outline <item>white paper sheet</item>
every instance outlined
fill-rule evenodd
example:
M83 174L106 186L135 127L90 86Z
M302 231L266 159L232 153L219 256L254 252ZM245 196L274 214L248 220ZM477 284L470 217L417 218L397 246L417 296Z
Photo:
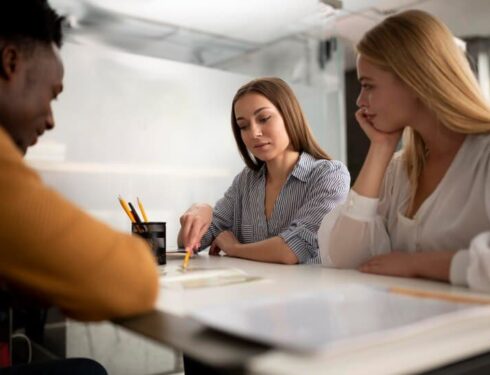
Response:
M188 289L192 288L213 287L259 280L259 277L252 276L239 269L233 268L201 268L190 266L185 270L179 266L172 265L170 266L165 266L160 274L160 284L165 288Z

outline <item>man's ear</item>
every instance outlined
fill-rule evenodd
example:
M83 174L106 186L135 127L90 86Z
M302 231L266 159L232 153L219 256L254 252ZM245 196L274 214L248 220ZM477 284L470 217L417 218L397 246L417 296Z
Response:
M12 44L7 44L1 51L0 71L0 75L5 79L10 80L13 75L17 72L19 63L20 55L19 48Z

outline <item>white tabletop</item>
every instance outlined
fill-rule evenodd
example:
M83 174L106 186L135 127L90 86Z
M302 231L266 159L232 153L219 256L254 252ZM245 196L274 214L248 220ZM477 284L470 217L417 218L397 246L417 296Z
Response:
M439 366L490 350L490 316L486 315L449 327L434 328L394 342L388 342L383 345L333 355L323 354L305 356L279 350L273 351L249 363L249 368L252 373L276 374L323 373L327 369L333 373L402 373L421 371ZM156 309L164 312L184 316L203 308L257 298L285 296L304 291L323 290L345 284L359 284L391 287L395 286L447 293L457 295L488 297L465 288L456 287L443 283L422 280L388 277L363 274L354 270L336 270L314 265L286 265L270 264L226 257L216 257L201 254L191 258L190 267L209 268L237 268L262 279L255 281L221 286L179 290L161 287ZM183 258L168 255L168 267L181 264Z
M472 295L490 298L489 295L473 292L466 288L452 286L448 284L418 279L411 279L364 274L354 270L345 270L331 269L317 265L284 265L258 262L223 256L208 256L205 252L191 258L189 267L208 268L212 269L221 268L236 268L244 271L248 274L261 277L261 280L246 283L212 287L178 290L161 287L156 309L179 315L184 315L202 307L212 306L218 303L221 304L225 301L230 302L247 298L275 295L287 295L303 291L322 290L342 284L360 283L364 285L397 286L441 292L457 295ZM182 264L183 256L174 257L170 255L167 259L167 266L173 266Z

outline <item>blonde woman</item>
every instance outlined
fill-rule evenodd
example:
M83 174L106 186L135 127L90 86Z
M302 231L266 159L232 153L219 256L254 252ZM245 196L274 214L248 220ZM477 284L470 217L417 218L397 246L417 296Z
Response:
M347 169L341 162L332 160L318 145L312 135L300 106L293 92L285 82L278 78L262 78L250 82L240 88L233 99L231 121L235 140L246 167L235 178L231 186L213 208L206 204L193 205L181 218L181 228L178 239L179 245L198 250L210 246L210 255L217 255L222 252L229 256L261 261L287 264L306 263L321 263L318 251L317 232L323 216L339 203L343 202L348 192L350 179Z
M357 120L371 142L365 162L345 204L339 207L324 218L319 231L319 240L322 262L327 265L342 268L358 268L363 272L395 276L428 278L471 287L480 290L490 291L490 180L490 107L483 97L466 59L447 27L434 17L422 11L411 10L389 17L366 34L358 45L357 71L362 88L357 103L360 108L356 114ZM395 152L403 132L403 146L400 152Z

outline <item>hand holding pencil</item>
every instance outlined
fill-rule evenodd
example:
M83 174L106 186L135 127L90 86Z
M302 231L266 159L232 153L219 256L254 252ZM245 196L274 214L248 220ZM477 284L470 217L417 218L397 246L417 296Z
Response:
M186 211L180 218L181 227L179 233L179 243L191 251L196 251L200 246L201 240L211 224L213 211L212 207L206 204L195 204Z

